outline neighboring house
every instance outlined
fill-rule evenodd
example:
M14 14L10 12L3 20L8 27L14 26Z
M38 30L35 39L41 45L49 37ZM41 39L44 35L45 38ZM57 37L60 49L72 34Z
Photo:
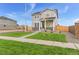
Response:
M55 31L55 28L57 24L58 18L58 13L57 9L52 9L54 10L48 9L46 9L40 12L37 12L32 14L32 24L33 30L37 30L41 31L39 30L43 31L50 30Z
M0 30L7 30L16 29L17 27L18 26L16 21L12 19L2 16L0 16Z

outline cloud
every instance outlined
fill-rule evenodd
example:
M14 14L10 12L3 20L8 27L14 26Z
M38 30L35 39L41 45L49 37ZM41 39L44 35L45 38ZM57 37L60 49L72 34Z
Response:
M14 18L12 17L16 17L16 13L14 12L10 13L7 13L6 16Z
M31 3L28 5L25 4L25 8L26 8L30 7L28 11L26 9L25 12L30 13L28 12L33 12L31 11L35 8L36 4L35 3Z
M26 8L29 7L30 5L30 9L27 11L26 9L25 12L23 15L24 16L27 18L28 18L30 14L31 17L32 12L36 6L36 3L30 3L29 6L26 6Z
M74 18L73 23L78 22L79 22L79 18L76 19L75 20Z
M16 12L7 13L5 16L13 18L17 18L18 16L19 15L19 16L28 18L29 16L29 14L30 16L32 12L36 5L35 3L30 3L29 6L25 6L25 8L26 8L30 6L30 8L27 12L27 10L24 10L26 11L20 14L17 14Z
M35 3L31 3L30 5L31 7L30 11L31 11L35 8L36 4Z
M65 6L63 13L66 13L68 11L69 7L70 6Z
M59 13L65 13L69 10L69 6L65 6L64 9L59 10Z

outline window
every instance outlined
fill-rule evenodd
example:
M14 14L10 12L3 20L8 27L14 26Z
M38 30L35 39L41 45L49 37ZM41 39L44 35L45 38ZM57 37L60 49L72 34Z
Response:
M36 19L36 16L35 17Z
M6 25L3 26L6 27Z
M39 16L35 16L35 18L39 18Z
M49 16L49 14L46 15Z

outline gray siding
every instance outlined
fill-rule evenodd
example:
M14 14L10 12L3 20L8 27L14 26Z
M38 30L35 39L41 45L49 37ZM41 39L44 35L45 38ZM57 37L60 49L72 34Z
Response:
M17 27L17 23L15 21L3 19L0 19L0 29L16 29Z

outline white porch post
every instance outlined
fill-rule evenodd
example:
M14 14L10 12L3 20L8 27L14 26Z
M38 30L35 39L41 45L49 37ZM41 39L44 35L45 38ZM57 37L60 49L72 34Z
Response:
M45 20L45 24L44 22L45 29L46 31L46 18Z
M55 19L53 22L53 31L55 31Z
M57 19L55 18L53 22L53 31L56 31L55 28L57 24Z
M39 22L39 32L40 30L40 20Z

